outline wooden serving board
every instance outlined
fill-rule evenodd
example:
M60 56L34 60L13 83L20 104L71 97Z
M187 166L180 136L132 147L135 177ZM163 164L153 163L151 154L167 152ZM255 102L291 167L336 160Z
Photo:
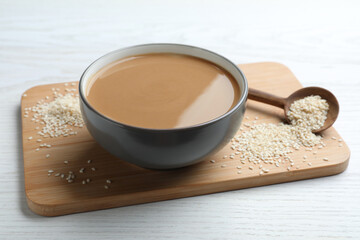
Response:
M218 153L199 164L181 169L165 171L147 170L124 162L114 157L101 148L90 136L85 127L76 129L78 134L73 136L53 138L43 138L37 134L36 127L41 125L31 120L31 116L24 118L25 113L24 108L33 106L41 99L52 96L51 88L59 88L61 92L65 90L65 84L61 83L34 87L25 92L21 102L25 185L27 200L30 209L39 215L48 216L54 216L137 204L199 195L279 183L325 176L340 173L346 169L350 155L350 150L333 127L323 133L324 141L327 146L319 150L316 146L311 152L303 148L290 154L295 164L288 170L290 162L283 163L278 168L273 164L266 164L266 168L271 171L260 176L260 167L248 162L242 163L237 155L232 159L222 157L234 153L229 144ZM285 97L302 86L289 69L281 64L269 62L240 65L249 82L249 86ZM243 123L252 124L257 116L256 124L267 122L277 123L282 121L283 110L248 100L246 114ZM69 183L64 179L54 176L55 173L67 173L72 170L76 176L74 183ZM36 150L40 144L36 139L42 139L42 143L49 143L53 147ZM82 184L83 179L91 178L91 183ZM48 169L55 170L54 174L48 176ZM84 173L79 173L79 169L85 168ZM96 167L96 171L91 171L92 167ZM110 184L106 182L107 178L111 180ZM47 154L51 154L49 158L45 158ZM322 159L328 157L328 162ZM65 159L69 164L64 164ZM215 160L214 164L209 160ZM86 162L90 159L91 163ZM109 188L105 189L106 184Z

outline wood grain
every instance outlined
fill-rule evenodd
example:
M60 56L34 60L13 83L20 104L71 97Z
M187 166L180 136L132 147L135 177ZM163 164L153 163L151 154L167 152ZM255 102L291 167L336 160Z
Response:
M176 170L166 171L158 171L143 169L122 161L110 155L93 140L85 128L76 129L77 135L73 136L54 138L44 138L38 135L35 127L42 125L31 120L31 116L22 119L23 123L23 148L24 156L25 188L28 204L35 213L46 216L53 216L164 200L193 196L292 181L336 174L345 170L348 164L350 152L346 144L330 138L341 139L339 134L332 128L323 133L326 148L307 151L303 148L290 155L294 160L295 165L288 171L286 167L290 167L290 161L277 167L271 164L263 164L271 171L261 176L259 166L247 162L244 164L240 162L241 158L237 156L233 159L223 157L235 152L229 144L216 154L200 164ZM281 64L268 62L241 65L251 87L274 93L280 96L286 96L301 86L289 69ZM247 105L244 123L254 124L255 117L257 123L268 122L279 123L283 117L283 111L268 105L250 101ZM35 105L39 100L52 95L51 88L59 88L63 93L66 87L62 83L34 87L28 90L22 98L22 115L25 115L24 109ZM76 176L74 183L69 183L64 179L53 176L56 172L66 174L70 171L74 172ZM44 143L51 144L52 148L40 148L40 151L35 151L39 144ZM87 178L92 179L89 184L81 184ZM52 175L48 177L48 169L55 171ZM86 167L84 173L78 172L82 167ZM241 175L238 172L237 166L241 166ZM111 184L106 183L107 178L111 180ZM45 158L45 154L50 154L50 158ZM92 167L96 167L96 171L91 171ZM105 189L103 185L107 185L110 189ZM270 84L271 79L278 79ZM323 161L326 156L330 161ZM43 139L40 143L35 139ZM92 163L86 163L90 158ZM215 164L209 161L215 159ZM250 166L256 168L251 171ZM63 164L66 159L69 163ZM308 156L305 161L304 155ZM246 129L243 123L242 127Z

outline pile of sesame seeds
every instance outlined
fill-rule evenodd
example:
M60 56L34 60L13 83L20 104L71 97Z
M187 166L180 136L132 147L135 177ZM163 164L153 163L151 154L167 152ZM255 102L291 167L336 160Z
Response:
M228 156L224 154L223 159L229 158L232 159L239 159L242 164L249 164L248 169L254 171L258 167L260 176L271 171L266 164L272 164L278 167L282 164L286 166L287 171L290 171L293 167L299 170L299 166L295 166L295 162L292 158L290 154L304 147L305 151L309 151L316 155L315 147L321 149L327 145L322 141L322 136L312 133L312 130L322 127L325 121L329 107L328 103L319 96L310 96L294 102L290 108L289 118L291 119L291 124L280 123L276 124L272 123L264 123L256 124L259 120L258 116L252 121L246 121L240 129L239 135L235 136L231 141L230 147L233 152ZM308 166L312 166L312 162L307 162L307 156L304 155L303 160ZM241 166L237 166L237 173L241 175ZM329 158L325 157L322 161L329 161ZM221 164L222 168L226 167L226 164ZM209 163L216 163L213 159ZM250 120L248 116L245 120ZM341 142L338 147L342 147ZM337 138L333 137L333 140Z
M52 145L47 143L46 138L68 137L77 135L75 128L84 128L84 123L80 109L79 96L76 88L71 88L77 84L73 83L64 83L65 89L55 88L51 88L52 96L46 96L37 102L35 106L24 108L24 118L30 120L34 123L40 125L35 127L39 136L36 140L37 145L35 148L35 152L39 152L41 149L45 149L44 160L50 161L54 160L50 149ZM48 170L46 175L56 177L68 183L73 183L77 180L84 185L93 182L91 178L97 169L91 164L92 160L89 159L85 162L89 165L85 165L77 170L75 166L70 166L72 165L69 160L64 160L63 163L67 166L66 170L62 167L57 169L53 168ZM104 188L109 189L112 182L109 178L105 180ZM36 137L31 136L27 137L27 141L34 141ZM27 97L29 94L23 94L23 97ZM77 162L76 167L79 162Z
M35 106L25 109L25 116L23 117L28 117L28 111L33 112L32 121L39 123L43 126L40 132L38 130L38 134L44 137L54 137L74 135L78 133L70 127L78 127L82 128L84 124L81 113L80 108L78 95L73 93L77 89L66 89L66 94L64 95L58 92L61 89L57 88L53 88L52 92L53 90L54 100L49 102L44 101L50 98L45 96L45 99L41 99Z
M329 105L326 100L317 95L312 95L296 101L291 105L289 111L287 115L293 126L300 126L306 128L310 130L316 130L320 128L324 125L325 121L327 118L327 113L329 109Z

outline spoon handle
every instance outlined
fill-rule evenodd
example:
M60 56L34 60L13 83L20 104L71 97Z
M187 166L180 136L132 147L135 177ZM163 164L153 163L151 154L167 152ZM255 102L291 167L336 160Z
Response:
M268 93L264 92L251 88L249 88L248 91L248 99L249 99L272 105L280 108L284 108L286 102L286 98L279 97Z

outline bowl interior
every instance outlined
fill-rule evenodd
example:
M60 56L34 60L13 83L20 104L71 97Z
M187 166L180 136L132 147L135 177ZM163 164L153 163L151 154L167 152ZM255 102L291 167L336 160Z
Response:
M248 89L246 78L239 68L233 63L231 61L220 55L205 49L187 45L175 44L147 44L143 45L139 45L116 50L105 55L96 60L86 69L81 78L79 88L80 96L87 105L91 106L85 97L89 82L92 76L105 66L113 62L126 57L136 55L154 53L170 53L187 55L207 60L221 67L230 73L236 80L240 89L240 97L237 104L225 114L217 118L212 120L213 121L230 113L244 102L246 101Z

